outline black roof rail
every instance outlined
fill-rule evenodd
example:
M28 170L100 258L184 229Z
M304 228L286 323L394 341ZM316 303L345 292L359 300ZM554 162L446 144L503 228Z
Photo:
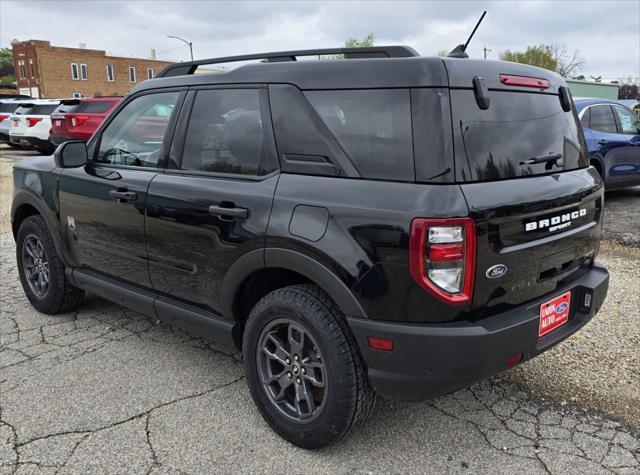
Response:
M206 59L201 60L177 63L168 66L154 77L158 78L194 74L199 66L215 64L251 60L259 60L263 59L269 62L277 62L296 61L296 56L308 56L331 55L343 54L346 59L373 58L390 58L409 57L420 56L417 52L409 46L394 45L392 46L380 46L356 48L346 48L312 49L262 53Z

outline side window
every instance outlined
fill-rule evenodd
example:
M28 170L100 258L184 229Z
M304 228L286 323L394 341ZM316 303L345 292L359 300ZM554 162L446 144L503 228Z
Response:
M583 128L590 128L590 123L589 125L590 119L590 114L591 108L587 108L581 118L580 121Z
M215 90L201 90L197 92L189 121L182 158L181 168L187 170L252 175L263 175L272 170L268 166L268 144L261 106L261 91L257 89L217 89Z
M640 122L637 117L627 110L622 107L617 106L613 106L613 110L615 111L620 129L620 132L626 134L631 134L635 135L640 134Z
M339 141L362 175L368 178L376 178L412 181L414 177L414 165L410 100L410 92L406 89L390 90L352 90L308 91L304 93L326 125Z
M590 128L597 131L609 133L617 133L615 120L610 106L606 105L594 106L590 108Z
M100 139L99 148L95 156L95 162L102 163L148 167L156 167L162 154L162 146L165 133L179 96L180 92L168 92L140 96L126 105L109 124L102 134Z

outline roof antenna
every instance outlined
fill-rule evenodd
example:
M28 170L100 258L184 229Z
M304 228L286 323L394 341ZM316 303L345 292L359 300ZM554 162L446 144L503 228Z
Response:
M461 44L455 47L446 57L461 58L466 58L470 57L466 53L467 47L487 12L485 10L481 16L474 28L471 34L467 40L465 44Z

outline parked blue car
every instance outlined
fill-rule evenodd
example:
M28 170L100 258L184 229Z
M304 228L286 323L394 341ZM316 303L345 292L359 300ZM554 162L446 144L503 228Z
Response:
M640 120L631 110L617 102L603 99L581 99L574 100L586 140L591 163L599 172L605 183L605 188L609 190L640 185Z

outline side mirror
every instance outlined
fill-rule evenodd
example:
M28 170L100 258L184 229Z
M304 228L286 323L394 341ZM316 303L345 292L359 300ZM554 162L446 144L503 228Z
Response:
M87 163L88 157L87 148L85 142L81 141L67 141L58 146L54 153L54 160L57 167L64 168L75 168L83 166Z

